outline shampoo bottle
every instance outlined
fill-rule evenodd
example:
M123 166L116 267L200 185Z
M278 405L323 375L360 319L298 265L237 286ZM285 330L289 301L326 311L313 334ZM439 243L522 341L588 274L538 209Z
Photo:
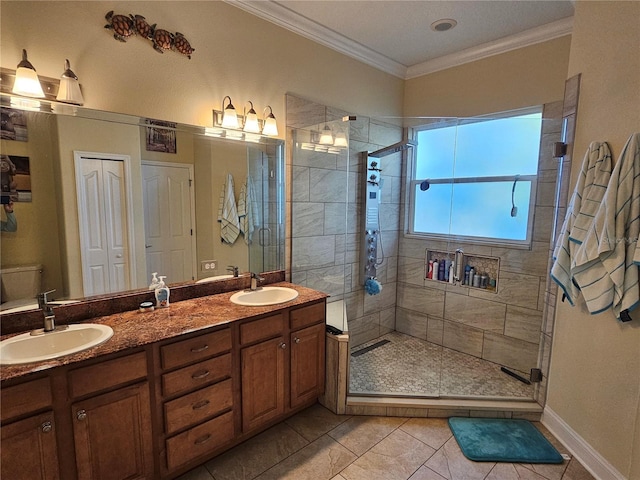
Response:
M169 306L169 298L170 292L169 288L165 284L164 280L167 276L160 276L159 279L160 279L157 287L155 290L156 303L156 307L160 308Z

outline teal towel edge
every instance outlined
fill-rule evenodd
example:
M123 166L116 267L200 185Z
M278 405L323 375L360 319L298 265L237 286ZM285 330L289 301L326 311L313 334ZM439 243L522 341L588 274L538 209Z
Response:
M547 464L561 464L564 462L564 458L542 433L528 420L524 419L497 419L478 417L448 417L448 424L452 433L455 438L457 443L465 457L473 461L482 462L507 463ZM454 424L458 421L467 421L469 420L492 421L506 421L529 424L535 431L537 436L545 443L551 447L556 453L555 458L543 461L528 460L524 461L520 458L505 457L498 460L491 460L477 457L470 453L462 446L460 441L452 424Z

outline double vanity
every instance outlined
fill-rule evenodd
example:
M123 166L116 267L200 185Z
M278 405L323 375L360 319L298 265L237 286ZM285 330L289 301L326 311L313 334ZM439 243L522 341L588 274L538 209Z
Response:
M78 352L32 363L1 366L2 478L57 479L114 478L123 479L174 478L317 401L324 390L326 294L282 281L254 292L245 291L225 292L172 302L168 308L143 313L135 309L88 319L87 338L112 330L112 336L87 349L78 333L86 323L32 339L68 335L61 348L66 348L68 342L82 344ZM47 348L42 343L33 351ZM24 345L39 345L26 340Z

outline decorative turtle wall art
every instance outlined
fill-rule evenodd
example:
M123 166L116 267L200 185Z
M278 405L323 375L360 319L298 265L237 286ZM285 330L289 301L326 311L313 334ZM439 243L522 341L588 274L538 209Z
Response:
M126 42L127 38L135 34L134 25L133 21L127 16L118 14L114 15L114 11L110 11L104 16L108 23L104 28L112 30L114 38L122 42Z
M110 11L104 16L108 23L103 27L113 31L113 37L117 40L125 43L130 36L138 36L145 39L150 40L153 47L157 52L162 53L166 50L173 50L191 59L191 55L195 50L183 34L179 32L173 33L167 30L156 27L156 24L150 24L143 15L135 14L126 15L120 14L114 14L114 11Z

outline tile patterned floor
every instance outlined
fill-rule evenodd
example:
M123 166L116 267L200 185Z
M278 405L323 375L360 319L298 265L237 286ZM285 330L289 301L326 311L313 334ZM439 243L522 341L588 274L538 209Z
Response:
M541 465L485 462L473 462L464 457L448 426L446 418L414 418L336 415L316 404L182 476L178 480L363 480L595 480L575 458L558 465ZM535 424L561 453L567 453L566 449L540 424Z
M352 353L386 339L390 342L358 356L352 356L350 360L350 394L377 394L423 396L471 396L533 398L534 387L523 383L506 374L500 370L500 365L410 336L397 332L393 332L351 349Z

